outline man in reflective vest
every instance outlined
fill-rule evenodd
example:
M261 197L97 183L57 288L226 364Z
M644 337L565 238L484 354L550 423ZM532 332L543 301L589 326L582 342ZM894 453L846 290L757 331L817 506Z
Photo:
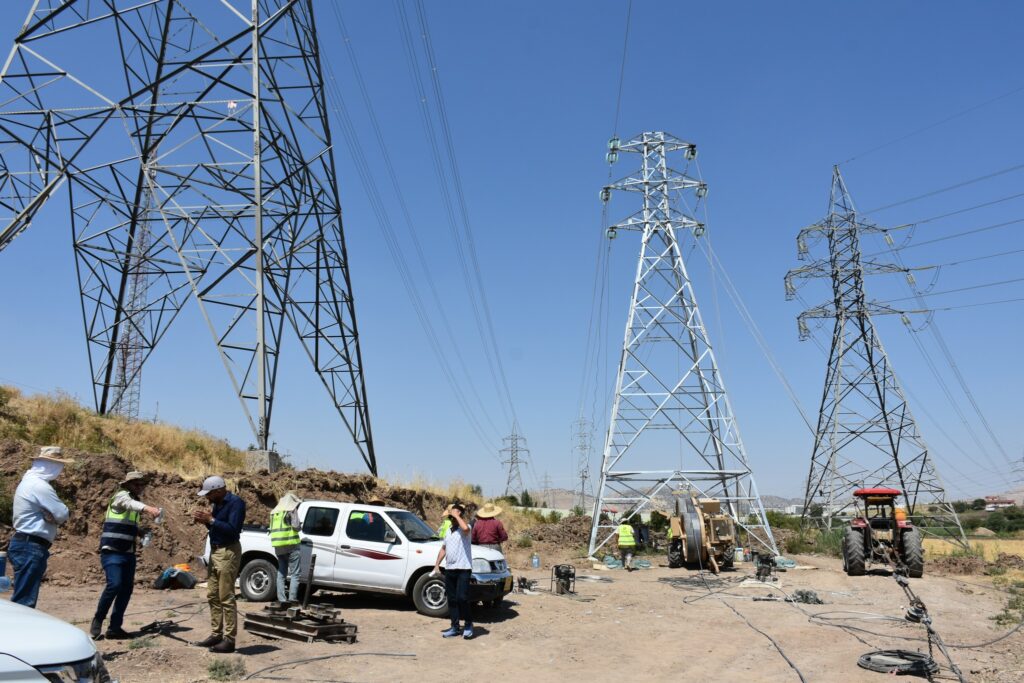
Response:
M445 539L450 532L452 524L450 514L452 506L450 503L445 509L443 513L444 517L442 522L437 531L438 538Z
M298 533L299 523L297 509L302 500L289 490L278 502L271 512L269 534L278 561L277 584L277 601L282 602L289 601L294 602L298 600L298 592L300 580L300 538ZM288 589L286 593L286 576Z
M624 517L620 522L617 531L618 536L617 541L622 563L624 567L627 571L632 571L631 563L636 544L632 527Z
M141 472L134 471L128 473L109 502L100 538L100 559L106 578L106 585L101 595L90 628L90 635L99 638L103 622L113 603L113 609L106 633L107 639L124 639L132 637L122 627L124 615L133 591L136 566L136 542L139 532L140 513L144 512L157 519L162 510L145 504L138 499L146 484L146 476Z

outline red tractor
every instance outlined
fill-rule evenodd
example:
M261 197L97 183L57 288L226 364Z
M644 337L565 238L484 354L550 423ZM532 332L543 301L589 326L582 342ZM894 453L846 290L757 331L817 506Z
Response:
M904 510L896 508L896 499L903 492L889 488L863 488L855 490L853 496L863 503L864 515L853 518L843 540L842 549L845 572L851 576L859 576L864 574L867 567L874 563L905 567L909 577L920 578L924 570L924 558L921 532L908 521Z

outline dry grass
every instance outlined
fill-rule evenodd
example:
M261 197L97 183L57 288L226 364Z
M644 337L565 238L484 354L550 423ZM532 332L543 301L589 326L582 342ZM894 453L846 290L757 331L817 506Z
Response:
M413 473L409 478L393 479L379 478L380 485L418 490L434 494L448 501L458 500L465 503L483 504L484 498L479 488L458 478L445 483L431 479L421 473Z
M987 561L994 561L999 553L1005 553L1018 555L1024 557L1024 540L1018 539L996 538L988 538L984 539L969 539L969 544L976 554L983 557ZM924 547L927 555L933 557L953 554L964 551L953 544L938 539L924 538Z
M81 405L69 395L61 392L49 395L24 395L12 388L0 387L0 438L16 438L38 445L52 444L92 452L115 452L126 458L138 469L176 473L186 478L198 477L209 471L236 471L244 468L244 452L202 431L185 429L163 423L131 422L119 417L101 416Z

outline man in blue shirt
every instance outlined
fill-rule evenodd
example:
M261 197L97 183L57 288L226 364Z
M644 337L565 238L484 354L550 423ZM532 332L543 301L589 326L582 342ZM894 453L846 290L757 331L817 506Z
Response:
M209 565L208 592L207 596L211 619L212 632L209 637L196 643L197 646L206 647L212 652L230 653L235 651L235 640L237 633L237 610L234 589L240 567L241 549L239 539L247 507L242 499L227 491L224 479L218 475L206 478L198 495L207 499L213 507L213 511L195 510L192 519L208 527L211 552Z

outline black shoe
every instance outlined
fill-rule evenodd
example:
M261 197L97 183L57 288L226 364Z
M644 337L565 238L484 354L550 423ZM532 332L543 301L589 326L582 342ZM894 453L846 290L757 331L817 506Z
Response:
M222 642L223 639L222 636L216 634L212 634L205 639L201 641L195 642L194 645L200 647L209 648L217 645Z
M132 635L120 628L108 628L104 637L109 640L124 640L133 638Z
M235 641L231 638L225 638L216 645L209 648L209 652L220 653L233 653L235 650Z
M103 619L96 617L94 617L91 623L89 632L91 637L94 639L98 639L100 637L102 630L102 625Z

